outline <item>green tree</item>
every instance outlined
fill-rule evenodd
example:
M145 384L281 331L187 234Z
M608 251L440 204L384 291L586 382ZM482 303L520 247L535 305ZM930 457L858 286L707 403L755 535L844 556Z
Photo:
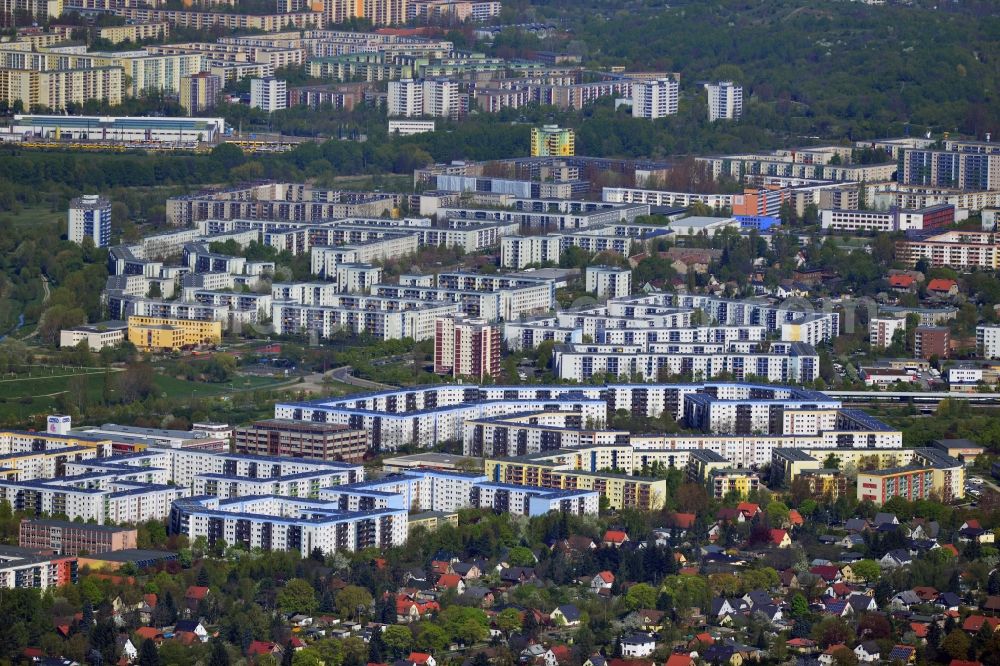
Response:
M881 568L876 561L869 559L864 559L851 564L851 569L855 576L861 578L867 583L872 584L878 581L881 574Z
M371 594L366 588L354 585L348 585L336 594L336 606L338 611L342 617L354 617L357 613L360 607L364 613L371 605L373 600Z
M280 608L285 612L295 612L307 614L315 613L318 606L315 589L308 582L300 578L295 578L288 581L277 594L277 601Z
M385 628L383 632L383 640L396 660L411 650L413 643L413 636L410 630L406 627L399 625L392 625Z
M940 648L953 659L967 659L971 640L967 634L959 628L955 628L943 639Z
M208 662L208 666L229 666L230 660L228 652L222 640L216 639L213 643L212 648Z
M631 586L626 593L626 604L630 609L635 610L642 608L650 609L655 607L658 590L649 584L643 583L638 583Z
M443 650L447 647L449 642L448 637L443 629L434 624L426 623L421 629L417 636L416 643L417 647L428 652L433 653Z
M138 656L138 662L139 666L160 666L159 656L156 645L152 639L146 638L141 644Z
M521 620L520 615L516 609L512 608L506 608L497 614L496 621L497 627L508 635L521 627Z

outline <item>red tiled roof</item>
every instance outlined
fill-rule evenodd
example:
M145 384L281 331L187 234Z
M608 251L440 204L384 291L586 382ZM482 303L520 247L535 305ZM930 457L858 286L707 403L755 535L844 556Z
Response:
M679 654L672 654L665 663L665 666L693 666L693 661L690 656Z
M158 638L162 639L162 634L159 629L152 627L140 627L135 630L136 635L143 639L151 639L155 640Z
M185 594L185 599L203 600L209 592L209 588L204 586L189 586Z
M988 617L980 615L971 615L963 622L962 629L971 633L978 633L984 624L989 624L991 629L992 630L996 630L997 626L1000 625L1000 618L992 617Z
M915 636L919 638L926 638L929 632L929 626L927 623L919 622L911 622L909 625L910 629L913 631Z
M928 291L934 291L947 292L957 285L957 284L954 280L938 278L930 280L927 286Z
M628 535L624 531L616 530L607 530L604 536L603 541L615 543L623 543L629 539Z
M804 520L800 513L795 509L789 509L789 520L791 524L796 526L800 526L804 524Z
M950 662L949 666L983 666L982 662L978 661L962 660L954 659Z
M913 285L915 280L913 276L905 275L894 275L889 277L889 286L900 288L908 288Z
M740 502L736 507L745 517L750 518L760 512L760 508L758 504L749 502Z
M255 640L250 643L247 649L247 655L249 656L269 654L273 653L276 648L276 644L271 642Z
M696 519L696 515L692 513L674 513L670 518L671 526L683 529L689 529L693 527Z
M609 583L613 583L615 579L614 574L609 571L602 571L596 575L601 578L604 582Z
M462 580L460 576L456 574L444 574L438 579L437 584L439 586L451 589L457 588L459 584Z
M423 664L427 662L431 657L430 653L411 652L407 658L407 660L413 662L417 664Z
M157 595L152 593L148 593L143 595L144 602L151 607L155 607L157 603L158 599Z
M780 545L787 535L787 531L782 529L771 529L769 535L770 541L776 545Z

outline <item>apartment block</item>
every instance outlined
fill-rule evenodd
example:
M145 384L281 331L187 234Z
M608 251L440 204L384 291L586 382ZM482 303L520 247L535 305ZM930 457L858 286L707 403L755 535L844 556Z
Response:
M56 69L44 71L0 68L0 101L5 101L11 107L19 100L25 109L39 107L62 111L69 104L82 105L91 100L104 101L111 105L121 105L124 94L126 77L123 68L116 66L68 69Z
M218 344L221 340L222 325L220 321L207 321L133 315L128 317L128 340L139 349L145 351L173 351L203 345Z
M530 156L537 157L570 156L575 155L575 131L567 128L561 128L556 125L544 125L540 127L532 127L530 139Z
M934 267L944 266L966 271L976 269L996 270L1000 265L1000 238L992 232L972 231L949 231L937 234L915 234L897 242L896 246L898 259L911 267L922 259L926 259Z
M632 293L631 270L626 268L606 266L587 266L585 273L585 287L587 292L594 293L600 298L615 298L628 296Z
M73 557L45 556L30 549L11 546L0 546L0 589L43 589L56 588L75 583L77 579L77 560Z
M181 78L179 97L180 104L189 115L195 115L214 109L222 89L222 81L220 77L209 72L201 72L196 74L188 75Z
M869 337L871 345L878 349L884 349L890 346L897 331L905 331L906 326L906 322L905 318L884 317L872 317L869 322Z
M632 85L632 117L653 120L678 113L679 95L679 82L671 77L662 79L638 81Z
M251 80L251 87L250 106L270 113L287 108L287 90L285 81L271 77L255 78Z
M825 209L820 211L821 224L823 229L854 232L862 231L877 232L886 232L934 229L949 226L955 222L955 207L950 204L937 204L921 210L905 210L894 208L885 211L838 209Z
M929 359L935 356L939 358L947 358L950 354L950 328L942 326L918 326L914 332L914 356L918 358Z
M489 323L486 319L461 316L452 316L438 319L435 323L434 348L434 372L440 374L451 374L454 378L468 377L481 382L485 376L498 377L500 372L500 346L501 338L499 325Z
M85 195L71 200L68 211L68 240L81 244L85 238L90 238L95 247L105 247L111 244L111 201L97 195Z
M981 324L976 327L976 343L978 355L986 359L993 359L1000 358L1000 325Z
M264 550L299 551L305 558L315 550L328 554L338 551L354 552L369 548L385 549L404 545L408 534L406 509L376 509L365 511L343 511L334 503L328 501L273 496L239 497L223 500L216 497L203 497L174 502L169 523L171 533L184 535L191 539L205 537L210 546L221 539L228 545L240 545L248 549L259 548Z
M137 530L133 528L83 524L67 521L35 519L22 519L19 532L19 547L37 550L50 550L59 555L95 554L137 548Z
M100 27L99 32L100 38L115 44L126 42L136 43L147 40L163 40L170 36L170 25L167 21L148 24L128 24L120 26L114 26Z
M983 191L1000 189L1000 153L974 150L975 146L966 146L956 145L954 150L907 149L903 151L899 159L898 172L898 183L905 185L957 188L965 190L979 190Z
M255 422L251 425L238 427L234 431L234 446L237 453L245 454L342 461L360 463L364 458L367 448L367 435L364 430L328 423L311 423L282 419L272 419Z
M731 120L738 119L742 116L743 108L743 88L730 81L705 84L708 100L708 114L709 122L714 122L718 120Z

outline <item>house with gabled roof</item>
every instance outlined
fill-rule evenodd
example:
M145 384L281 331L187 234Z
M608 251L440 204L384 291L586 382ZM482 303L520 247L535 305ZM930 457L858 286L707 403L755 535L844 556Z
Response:
M574 604L566 604L555 608L549 616L554 625L572 626L576 626L580 624L581 618L581 612Z
M792 541L787 531L783 529L771 529L769 532L769 543L778 548L787 548L792 545Z
M915 647L907 645L895 645L890 652L889 657L889 663L898 663L909 664L915 662L916 655L916 651Z
M599 592L602 590L610 590L614 583L615 578L614 574L609 571L601 571L592 578L590 586L592 591Z
M881 651L877 642L873 641L864 641L854 648L854 652L859 662L866 663L877 663L880 661Z
M606 547L619 548L629 541L629 537L627 533L621 530L607 530L602 540L602 544Z

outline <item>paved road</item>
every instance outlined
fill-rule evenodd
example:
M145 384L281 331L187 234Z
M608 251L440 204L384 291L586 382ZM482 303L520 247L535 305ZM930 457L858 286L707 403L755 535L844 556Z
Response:
M353 376L352 372L353 368L350 366L344 366L330 371L326 374L336 381L361 388L372 390L380 390L393 389L397 387L360 378Z

